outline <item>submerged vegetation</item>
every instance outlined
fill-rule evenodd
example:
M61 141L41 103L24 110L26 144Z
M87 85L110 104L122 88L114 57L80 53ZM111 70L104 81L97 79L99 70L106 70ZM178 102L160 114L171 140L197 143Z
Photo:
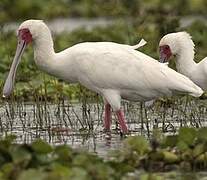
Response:
M138 176L140 180L151 179L164 179L168 178L173 179L189 177L189 172L203 171L207 169L207 129L205 128L198 129L188 128L181 128L177 135L163 137L159 131L155 131L149 143L143 136L138 136L130 137L124 140L124 145L120 150L116 150L109 153L106 159L101 158L94 154L92 154L82 150L73 149L66 145L52 146L40 139L36 140L30 144L16 144L14 136L8 136L0 141L0 179L10 180L17 179L21 180L32 179L46 180L47 179L79 179L104 180L109 179L113 180L137 179ZM173 170L178 172L176 173L166 173ZM200 179L199 176L195 177L194 179ZM164 172L162 174L156 172Z

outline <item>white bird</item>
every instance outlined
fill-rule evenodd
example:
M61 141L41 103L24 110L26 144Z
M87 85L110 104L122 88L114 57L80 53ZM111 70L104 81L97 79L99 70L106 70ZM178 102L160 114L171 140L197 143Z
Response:
M122 132L127 134L128 130L125 120L123 111L121 109L121 98L133 101L146 101L154 99L161 96L168 96L178 92L181 93L187 93L197 97L202 95L203 91L185 76L178 73L152 58L134 49L140 46L132 46L119 44L111 42L88 42L77 44L58 53L54 52L53 42L50 30L44 22L40 20L28 20L23 22L18 29L18 43L16 53L8 76L4 86L3 94L6 98L12 91L15 79L16 70L24 50L29 43L33 42L34 55L34 59L39 68L50 74L55 76L68 82L75 83L77 82L83 85L89 89L103 96L105 103L105 110L104 125L105 129L110 130L111 120L111 108L116 112Z
M176 67L178 72L188 77L196 84L204 90L207 90L207 57L202 60L198 63L197 64L194 60L194 44L189 34L185 32L179 32L175 33L171 33L166 35L161 39L159 44L160 54L160 60L161 62L165 62L169 61L169 60L172 55L176 55Z

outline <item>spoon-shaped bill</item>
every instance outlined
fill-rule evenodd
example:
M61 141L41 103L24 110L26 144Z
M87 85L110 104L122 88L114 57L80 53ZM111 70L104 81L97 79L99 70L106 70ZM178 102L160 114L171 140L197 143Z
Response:
M167 61L167 57L165 53L164 54L163 49L160 49L160 53L159 62L162 63L166 63Z
M3 97L8 97L11 93L12 92L15 80L16 72L18 65L21 59L21 57L25 49L26 45L27 45L25 41L21 40L18 40L18 43L14 59L13 60L9 73L4 85L3 90Z

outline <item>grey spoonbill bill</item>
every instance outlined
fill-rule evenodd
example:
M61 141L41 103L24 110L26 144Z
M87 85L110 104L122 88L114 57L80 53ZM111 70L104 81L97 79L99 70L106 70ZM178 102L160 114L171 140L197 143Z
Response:
M207 57L206 57L198 63L197 64L194 60L194 44L190 35L186 32L179 32L175 33L171 33L164 36L160 41L159 46L160 58L160 62L168 62L171 56L176 56L176 60L175 60L177 71L182 74L188 77L196 84L204 90L207 90Z
M18 42L15 56L3 89L3 96L5 97L9 96L12 91L14 84L16 71L22 55L27 45L33 42L34 56L35 62L40 69L67 82L75 83L79 83L91 90L99 94L103 97L105 104L104 126L106 130L110 130L111 120L111 107L117 116L117 117L122 133L128 133L128 128L125 122L124 112L121 109L121 98L131 101L148 101L161 96L169 96L175 93L186 93L196 97L201 96L203 92L201 88L196 85L188 78L181 74L180 74L147 55L135 50L139 45L134 46L119 44L111 42L88 42L77 44L62 51L57 53L54 51L53 42L50 30L42 20L27 20L20 25L17 32Z

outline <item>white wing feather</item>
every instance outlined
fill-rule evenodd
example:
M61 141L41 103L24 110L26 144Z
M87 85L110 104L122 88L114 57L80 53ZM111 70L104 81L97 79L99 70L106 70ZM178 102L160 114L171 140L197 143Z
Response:
M87 45L84 43L77 45L72 52L74 53L74 60L76 64L76 68L80 73L77 74L79 81L84 85L90 89L98 91L100 94L102 90L111 89L118 90L121 95L125 91L132 92L136 92L142 97L141 100L145 99L148 100L156 97L165 95L169 95L175 92L189 93L195 96L200 96L202 90L186 77L178 73L164 65L158 62L154 59L138 51L128 48L124 48L124 46L117 46L115 42L111 44L102 42L103 43L88 43Z

